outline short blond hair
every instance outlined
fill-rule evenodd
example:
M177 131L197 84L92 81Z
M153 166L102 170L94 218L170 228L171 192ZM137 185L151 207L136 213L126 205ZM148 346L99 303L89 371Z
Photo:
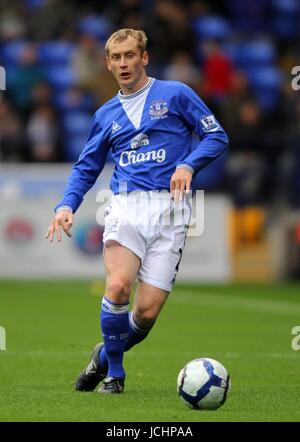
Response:
M105 45L105 50L107 55L109 55L109 47L111 43L115 43L122 42L128 38L128 37L132 37L137 41L137 45L138 49L140 49L142 55L145 51L147 46L147 41L148 39L144 31L125 28L126 29L121 29L115 32L110 36Z

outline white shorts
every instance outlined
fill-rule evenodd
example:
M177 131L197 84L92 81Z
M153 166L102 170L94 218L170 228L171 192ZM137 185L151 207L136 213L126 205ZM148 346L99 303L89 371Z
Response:
M185 240L191 216L191 206L187 198L175 204L169 192L143 191L127 193L112 196L111 204L105 210L105 228L103 238L104 245L109 240L114 240L134 252L141 259L141 265L137 277L141 281L170 292L173 286L185 244Z

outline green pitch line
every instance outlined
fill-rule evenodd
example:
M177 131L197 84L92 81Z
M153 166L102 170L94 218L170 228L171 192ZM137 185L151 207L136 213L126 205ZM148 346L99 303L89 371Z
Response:
M300 284L274 285L189 285L177 284L149 338L125 355L125 367L127 374L125 394L118 396L103 396L96 393L77 393L72 389L75 378L88 361L91 349L100 338L99 333L99 317L100 299L104 283L87 281L1 281L0 286L0 324L6 331L6 351L0 351L0 421L164 421L188 422L199 421L300 421L299 396L300 352L292 349L292 328L300 324ZM225 365L232 377L232 389L224 406L216 411L198 411L188 409L178 397L176 391L176 380L178 372L188 361L198 357L212 357Z

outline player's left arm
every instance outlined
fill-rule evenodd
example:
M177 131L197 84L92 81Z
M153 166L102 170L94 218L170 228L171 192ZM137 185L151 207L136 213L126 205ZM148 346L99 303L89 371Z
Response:
M191 131L196 133L199 137L199 142L197 147L182 161L176 166L176 170L171 178L170 187L173 196L177 193L180 197L184 191L189 192L190 186L193 175L219 157L226 149L228 145L228 137L224 130L213 114L195 92L188 86L182 84L178 98L178 109L184 121Z

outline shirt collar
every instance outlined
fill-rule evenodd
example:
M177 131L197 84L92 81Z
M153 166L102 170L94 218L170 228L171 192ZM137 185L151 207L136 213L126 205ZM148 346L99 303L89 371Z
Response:
M153 83L155 79L151 77L150 76L148 81L142 88L135 92L131 94L127 95L122 94L121 89L118 93L118 98L121 100L127 100L135 97L143 93L148 89L150 88Z

